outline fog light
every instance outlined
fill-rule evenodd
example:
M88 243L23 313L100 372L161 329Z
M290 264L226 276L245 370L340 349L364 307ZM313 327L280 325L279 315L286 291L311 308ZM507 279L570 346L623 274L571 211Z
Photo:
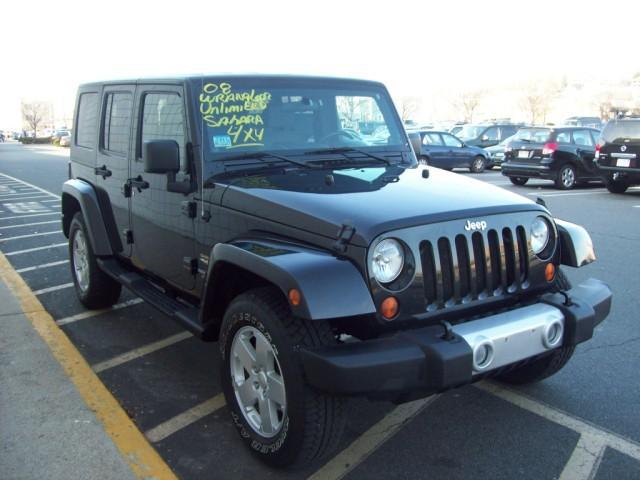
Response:
M391 320L397 315L399 307L397 299L393 297L387 297L382 303L380 309L382 316L387 320Z
M490 365L493 360L494 354L494 349L492 343L487 339L483 341L476 345L473 351L473 366L474 370L481 371L485 369Z
M557 321L558 322L553 322L546 327L543 337L543 344L548 348L554 348L560 344L563 336L563 332L564 328L562 323Z

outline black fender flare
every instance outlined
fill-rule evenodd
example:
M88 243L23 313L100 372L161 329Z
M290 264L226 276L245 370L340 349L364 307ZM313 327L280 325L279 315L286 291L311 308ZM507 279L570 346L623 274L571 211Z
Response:
M252 239L216 244L211 251L208 268L202 312L207 312L216 300L216 291L221 284L229 280L217 275L225 264L231 264L258 276L279 288L287 299L290 289L298 289L301 293L301 301L299 305L290 305L293 313L299 317L312 320L319 320L370 314L376 311L371 294L361 273L349 260L339 258L329 253L293 244L269 240L256 240Z
M93 186L89 183L80 179L70 179L63 184L62 191L62 200L63 226L70 224L72 218L67 218L70 214L67 206L71 197L79 204L82 213L93 252L98 256L108 256L113 255L113 251L110 241L97 193ZM68 238L68 228L64 228L64 233Z

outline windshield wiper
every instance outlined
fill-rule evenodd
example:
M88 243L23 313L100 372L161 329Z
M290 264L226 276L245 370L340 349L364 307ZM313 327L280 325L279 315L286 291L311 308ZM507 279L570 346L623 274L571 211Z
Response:
M266 157L274 158L280 160L306 168L312 169L313 168L318 168L303 161L298 160L282 155L277 154L267 151L262 151L258 152L251 152L228 156L219 158L222 161L228 161L248 159L257 159L263 161L267 161Z
M352 157L348 157L347 153L358 153L362 155L376 160L390 166L392 163L388 159L378 155L355 148L351 147L338 147L334 148L330 148L314 150L305 152L305 155L322 154L324 153L329 154L334 153L339 154L343 154L346 159L352 160L356 160Z

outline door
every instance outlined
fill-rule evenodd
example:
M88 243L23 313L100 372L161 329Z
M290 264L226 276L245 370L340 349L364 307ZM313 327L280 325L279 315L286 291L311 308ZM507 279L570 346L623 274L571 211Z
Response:
M500 139L499 131L499 127L493 126L486 129L481 136L480 139L481 140L479 146L483 148L495 145L499 143Z
M580 174L588 176L595 175L595 165L594 161L595 155L595 145L589 129L581 129L572 131L573 142L575 145L577 155L580 161Z
M133 245L132 260L136 266L154 274L183 290L192 290L195 285L194 265L195 251L195 220L189 216L190 206L194 193L182 193L169 191L168 184L189 183L192 175L192 162L187 156L187 140L189 136L185 113L186 108L183 90L181 86L139 86L136 98L137 119L135 160L131 163L131 214ZM145 173L141 150L144 142L150 140L174 140L178 143L180 158L180 171L175 174Z
M123 188L129 177L129 166L132 159L131 130L135 90L135 85L106 86L103 91L101 106L101 123L98 153L96 158L95 179L96 185L108 198L120 241L120 245L114 247L121 247L120 254L127 257L131 255L131 244L127 242L127 236L130 229L130 198L124 197Z
M463 148L463 143L458 139L452 135L444 133L441 134L444 143L447 148L447 154L450 158L451 165L454 167L467 167L470 165L473 155L469 150Z
M445 153L445 147L439 134L435 132L425 132L422 143L422 153L430 158L430 164L437 167L442 167Z

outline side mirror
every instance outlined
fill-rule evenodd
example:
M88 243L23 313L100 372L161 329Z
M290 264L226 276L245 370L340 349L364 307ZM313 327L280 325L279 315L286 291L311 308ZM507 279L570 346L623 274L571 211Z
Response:
M144 142L142 153L145 173L173 173L177 173L180 168L179 148L178 143L174 140L153 140Z

